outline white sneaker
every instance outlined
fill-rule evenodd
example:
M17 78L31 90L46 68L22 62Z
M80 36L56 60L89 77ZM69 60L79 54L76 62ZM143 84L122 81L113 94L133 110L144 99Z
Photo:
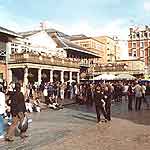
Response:
M5 136L4 135L0 135L0 139L4 139Z

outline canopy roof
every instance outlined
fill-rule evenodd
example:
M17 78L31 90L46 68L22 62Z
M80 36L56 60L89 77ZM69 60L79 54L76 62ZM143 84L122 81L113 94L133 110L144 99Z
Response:
M69 35L65 34L64 33L54 29L46 29L45 32L47 32L48 35L51 36L52 39L57 43L59 47L64 49L65 50L71 51L70 50L83 53L83 54L87 54L94 57L98 57L98 58L100 57L99 54L97 54L91 51L71 42L70 37ZM31 31L18 33L22 36L27 38L28 37L32 35L37 34L37 33L43 31L41 30L35 30ZM50 34L54 33L56 34L53 34L53 36Z
M137 78L129 74L120 74L116 77L118 77L118 79L122 79L133 80Z
M13 31L12 31L0 26L0 33L2 33L15 37L22 37L20 35Z
M96 77L93 78L93 80L116 80L117 78L117 76L110 74L103 74L101 75L100 75Z

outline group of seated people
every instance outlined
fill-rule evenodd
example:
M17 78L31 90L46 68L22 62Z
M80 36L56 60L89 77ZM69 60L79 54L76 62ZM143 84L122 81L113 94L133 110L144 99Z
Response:
M38 98L34 101L33 102L32 104L30 98L27 98L25 102L25 104L27 112L31 112L29 113L36 112L41 112L40 102Z

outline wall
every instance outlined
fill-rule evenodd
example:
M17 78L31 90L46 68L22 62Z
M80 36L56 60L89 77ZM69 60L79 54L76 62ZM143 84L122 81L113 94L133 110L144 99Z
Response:
M4 63L0 62L0 75L2 72L3 76L3 79L6 79L6 65Z

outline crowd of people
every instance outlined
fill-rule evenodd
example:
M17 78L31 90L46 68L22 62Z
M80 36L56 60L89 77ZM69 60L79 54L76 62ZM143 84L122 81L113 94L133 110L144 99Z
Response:
M49 82L44 82L39 85L36 83L29 83L25 88L19 83L15 83L11 82L7 88L3 82L0 86L0 123L5 116L12 117L12 122L10 126L7 131L6 140L13 141L15 129L19 121L20 123L23 119L27 113L35 112L41 112L41 103L45 103L47 107L52 109L57 110L63 109L64 105L64 99L72 99L76 101L80 105L87 105L87 107L91 107L95 106L97 117L97 121L98 123L111 121L111 106L112 102L122 102L123 98L127 101L128 105L128 110L131 111L135 110L136 112L141 110L142 103L146 105L147 109L149 109L150 89L150 82L145 82L143 83L139 81L113 81L109 82L101 81L93 83L87 81L79 84L75 82L69 83L71 82L65 83L57 82L53 83ZM0 136L3 136L3 127L1 122L0 125ZM25 131L21 131L20 135L22 138L26 137ZM102 119L101 114L102 114L104 119Z

